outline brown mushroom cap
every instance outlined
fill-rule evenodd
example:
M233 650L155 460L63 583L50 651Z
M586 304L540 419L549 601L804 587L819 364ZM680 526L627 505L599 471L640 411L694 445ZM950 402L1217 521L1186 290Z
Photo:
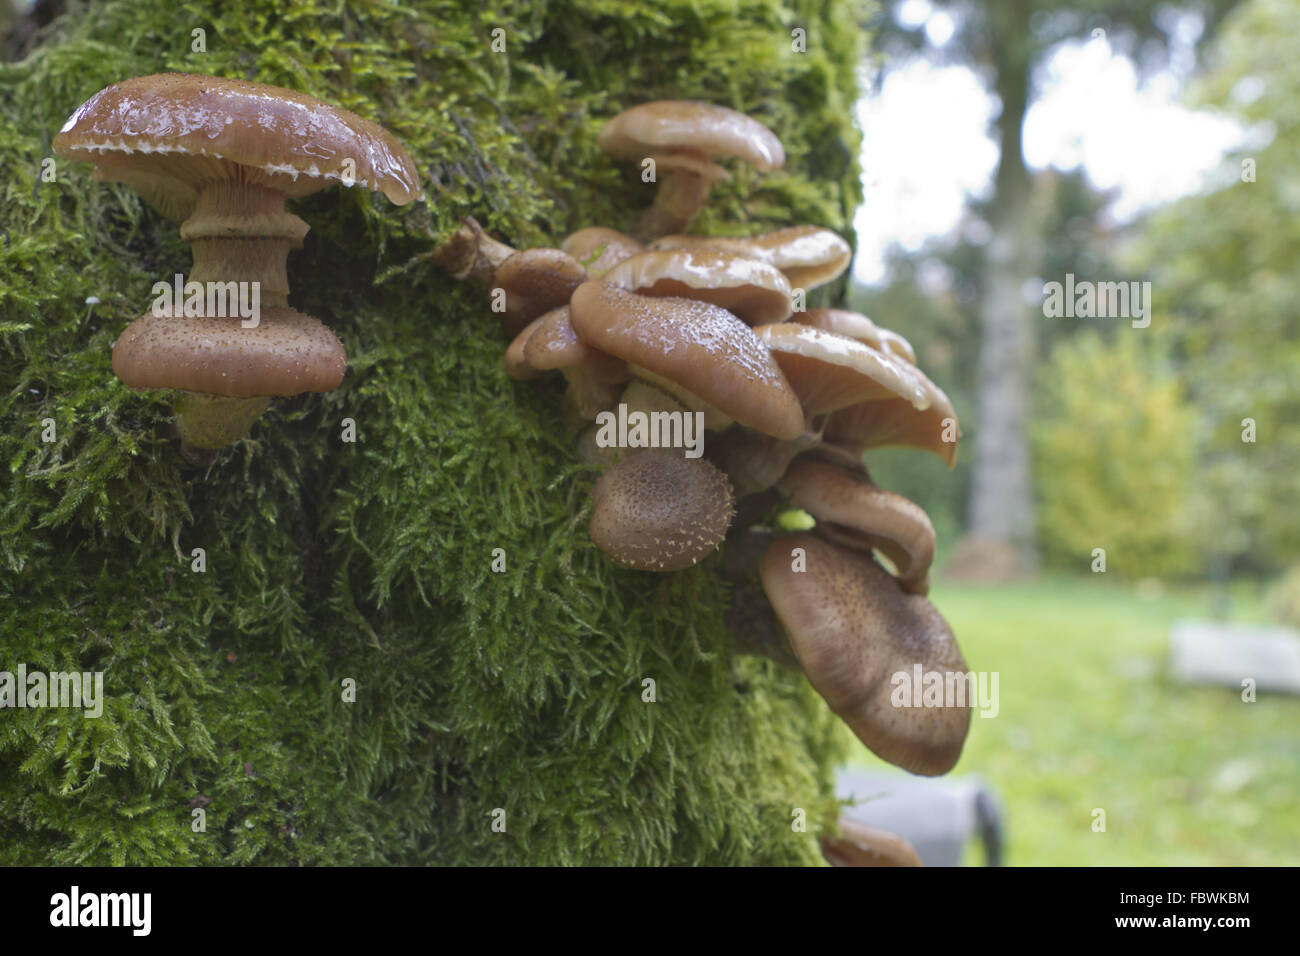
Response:
M876 349L899 357L911 364L916 365L915 350L903 336L886 328L878 326L863 314L849 310L820 308L803 311L797 318L800 323L853 339Z
M884 759L913 773L935 775L949 771L958 760L970 723L970 700L964 706L898 707L893 705L894 674L905 674L910 680L918 664L924 673L967 674L967 666L945 620L924 597L904 594L894 581L868 554L846 549L806 532L774 539L760 562L763 588L810 683L869 749ZM794 570L791 551L803 548L803 571Z
M127 79L95 94L72 114L52 143L56 155L95 163L97 179L126 181L174 218L185 218L194 201L197 183L231 179L277 190L292 198L307 195L353 176L352 182L383 193L399 206L421 196L417 170L402 146L378 124L299 92L259 83L191 74L167 73Z
M792 287L808 290L832 281L848 267L852 257L852 248L841 236L831 230L815 226L794 226L753 237L698 236L676 234L662 237L651 243L651 249L715 249L758 260L773 266L784 273Z
M687 459L678 451L662 449L641 449L629 452L604 472L592 490L593 510L589 531L592 541L621 566L639 570L673 571L688 567L710 554L724 538L735 510L731 489L724 475L703 459Z
M863 402L902 397L918 409L927 408L932 398L925 387L926 379L914 366L849 338L794 322L758 326L754 331L769 348L795 391L809 418Z
M868 550L877 549L887 556L896 569L900 586L909 593L928 594L928 571L933 561L936 541L933 526L922 508L904 497L870 483L834 465L812 459L801 459L792 464L777 484L793 505L811 514L817 521L817 533L845 546Z
M779 270L752 259L747 259L716 250L665 250L640 253L624 260L606 272L602 280L611 285L644 295L691 298L721 306L752 326L783 321L791 314L792 303L789 283Z
M308 392L329 392L341 383L346 367L346 353L336 335L316 319L285 307L263 308L256 328L243 328L239 317L161 317L148 313L132 322L113 345L113 371L129 387L140 389L179 389L227 397L288 396Z
M955 411L946 394L927 378L923 378L931 400L926 408L918 410L913 404L900 398L863 402L834 412L827 417L823 432L825 440L860 454L870 448L892 446L912 447L931 452L944 459L951 469L956 460L959 432ZM953 440L946 440L951 433Z
M920 867L923 863L914 847L904 839L886 830L843 817L838 822L838 836L824 836L821 841L823 855L831 865L842 867Z
M584 265L589 276L598 277L622 261L644 251L644 246L635 239L615 229L603 227L588 227L571 234L564 241L560 249Z
M769 129L742 113L723 107L695 101L655 101L624 110L608 121L599 135L598 144L606 154L618 159L639 160L651 154L683 150L694 151L707 156L732 156L744 160L763 172L780 168L785 160L784 150L779 140Z
M576 259L559 249L535 248L516 252L495 269L492 279L493 286L505 290L505 310L502 316L507 333L514 335L527 324L542 314L567 303L574 289L587 278L586 271Z
M540 371L583 369L597 380L609 384L619 384L627 381L629 376L625 362L591 347L580 340L572 326L569 306L562 306L546 313L534 323L534 331L524 344L524 358L528 365Z
M597 281L579 285L570 302L572 325L584 342L628 362L634 374L650 373L657 382L669 382L741 424L780 438L795 438L803 431L803 412L783 373L750 327L720 306L689 299L637 295Z

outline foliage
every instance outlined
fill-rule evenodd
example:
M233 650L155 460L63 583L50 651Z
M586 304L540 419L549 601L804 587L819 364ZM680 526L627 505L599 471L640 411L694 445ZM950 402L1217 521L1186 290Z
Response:
M1042 371L1043 407L1031 433L1038 501L1040 533L1045 556L1061 565L1082 570L1092 566L1094 548L1106 549L1106 572L1141 577L1185 573L1197 568L1197 558L1191 545L1188 506L1194 481L1192 444L1196 418L1178 382L1159 355L1152 336L1125 327L1108 343L1100 334L1082 335L1058 346Z
M64 710L0 711L0 863L622 863L788 864L818 861L816 836L835 816L830 777L845 735L802 679L731 653L722 620L729 597L717 560L669 577L618 571L585 536L591 470L578 465L560 414L560 387L512 384L502 371L503 338L479 294L452 282L429 262L430 251L468 214L517 246L553 242L583 224L626 225L650 196L596 150L602 119L643 99L696 97L746 110L778 131L791 157L784 172L762 178L743 171L717 190L700 229L760 231L802 221L845 230L857 200L856 137L848 121L864 13L851 3L760 0L350 3L231 0L209 4L139 0L74 7L23 61L0 66L1 257L0 266L0 669L103 670L108 705L98 721ZM92 181L89 168L58 163L56 183L39 180L52 136L75 107L110 82L166 69L247 78L302 90L381 122L409 147L430 199L400 210L363 191L328 191L293 205L313 230L289 263L293 304L335 328L350 354L345 385L331 394L276 401L251 434L204 471L189 470L176 453L168 395L128 391L110 372L111 342L142 309L154 280L187 268L188 249L128 188ZM207 833L191 832L192 802L206 799ZM808 29L808 53L791 52L790 30ZM358 443L339 441L342 418L357 422ZM791 830L792 808L808 811L808 833ZM495 547L507 551L507 573L489 572ZM206 549L207 573L191 572L194 547ZM642 703L644 677L657 680L657 703ZM492 29L503 28L508 52L491 53ZM190 52L195 28L206 30L207 53ZM506 833L491 832L493 809L506 809ZM344 679L356 680L356 704L340 701ZM41 441L44 419L55 420L57 441Z

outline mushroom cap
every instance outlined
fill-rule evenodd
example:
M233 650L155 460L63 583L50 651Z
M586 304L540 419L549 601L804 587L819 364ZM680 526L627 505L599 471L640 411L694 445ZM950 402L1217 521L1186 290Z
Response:
M808 290L832 281L847 268L852 257L852 248L839 234L819 226L793 226L753 237L699 236L677 234L661 237L651 244L651 249L716 249L759 260L775 267L785 274L791 286Z
M512 379L521 381L539 378L545 373L528 364L525 355L526 344L529 339L549 313L547 313L534 320L522 329L512 340L505 353L504 362L507 375Z
M777 484L793 505L811 514L817 521L817 533L845 546L866 550L877 549L887 556L896 568L900 586L909 593L925 595L928 591L928 572L934 557L936 541L933 526L923 509L905 497L879 487L827 462L805 458L793 462Z
M422 195L417 170L401 144L378 124L304 94L271 85L192 74L166 73L128 79L99 91L75 111L52 142L56 155L96 163L96 178L127 182L175 218L187 217L198 183L231 179L278 190L291 197L304 196L352 176L355 183L383 193L400 206ZM356 170L346 168L350 159Z
M896 332L877 325L866 316L858 312L840 309L819 308L806 310L798 315L800 323L850 338L883 352L896 356L916 366L915 351L908 340Z
M566 238L560 249L584 265L588 275L598 277L623 260L644 251L644 246L637 240L615 229L596 226L578 230Z
M795 322L759 326L754 331L767 345L798 396L807 416L813 417L863 402L902 397L919 410L928 407L932 398L925 387L926 379L915 366L849 338Z
M780 322L790 317L792 306L789 282L780 271L759 261L712 249L687 250L680 249L643 252L625 259L604 274L603 282L644 295L691 298L721 306L752 326Z
M664 382L672 383L741 424L780 438L795 438L803 431L803 412L787 380L752 328L722 307L689 298L640 296L597 281L579 285L570 302L572 324L582 341L623 360Z
M663 449L640 449L631 451L604 472L592 490L593 512L589 527L590 539L619 565L637 570L674 571L689 567L710 554L724 538L734 513L734 500L727 478L704 459L688 459L678 451Z
M785 160L784 148L777 137L766 127L744 114L728 108L695 101L655 101L627 109L610 119L599 134L598 143L603 152L617 159L639 160L648 155L683 150L693 151L709 156L733 156L744 160L765 173L781 167Z
M931 452L942 458L951 468L955 465L958 442L944 440L951 420L954 437L959 438L956 413L946 394L927 378L922 376L930 400L928 406L920 410L902 398L863 402L834 412L826 418L823 434L825 441L859 454L871 448L891 446L912 447Z
M582 369L598 381L607 384L617 384L627 381L629 376L625 362L592 347L580 340L572 326L569 306L562 306L546 313L528 327L534 329L524 345L524 360L531 368L541 371Z
M946 622L926 598L905 594L868 554L843 548L807 532L774 539L762 558L760 572L765 592L810 683L869 749L885 760L916 774L935 775L949 771L958 760L970 723L970 705L896 707L893 703L895 673L912 677L917 664L926 672L967 674L967 666ZM803 548L803 571L793 570L792 549Z
M346 354L337 336L317 319L286 307L263 308L256 328L243 328L239 317L161 317L148 312L130 324L113 345L113 371L129 387L139 389L178 389L234 398L295 395L305 392L327 392L340 385L346 368Z
M534 248L519 251L508 257L495 269L492 279L493 286L505 290L505 308L503 319L508 334L515 334L525 325L544 313L568 303L573 290L587 278L586 270L576 259L559 249L547 248Z
M838 836L824 836L821 841L823 855L831 865L842 867L919 867L923 865L918 853L909 842L889 831L847 818L842 816L838 822Z

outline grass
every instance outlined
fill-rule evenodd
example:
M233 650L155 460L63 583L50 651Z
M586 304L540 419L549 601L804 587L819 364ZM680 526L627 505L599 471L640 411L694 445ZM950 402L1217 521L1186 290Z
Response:
M1174 683L1168 672L1168 633L1178 617L1211 617L1209 590L1145 589L1098 575L1094 578L1047 577L1001 588L938 583L931 597L951 623L973 671L999 671L1000 711L993 719L973 715L970 736L954 775L981 774L994 786L1005 806L1009 865L1296 865L1300 857L1300 697L1259 692L1256 703L1243 703L1240 691L1225 687L1188 687ZM1233 620L1264 620L1259 587L1237 582L1231 591ZM1106 832L1093 832L1094 808L1106 810ZM877 768L883 765L866 752L854 765ZM968 862L980 863L979 850L968 853Z

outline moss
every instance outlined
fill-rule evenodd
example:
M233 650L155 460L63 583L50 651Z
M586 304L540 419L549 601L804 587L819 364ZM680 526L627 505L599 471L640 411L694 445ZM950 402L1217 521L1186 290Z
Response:
M586 540L591 469L580 466L560 421L560 385L511 383L502 370L503 337L479 293L454 284L428 261L435 244L470 213L514 245L543 244L592 222L625 226L650 196L594 146L602 118L642 99L695 96L746 110L778 130L791 156L785 172L760 179L745 172L715 191L699 230L756 232L803 220L846 230L858 192L849 114L864 12L845 2L744 1L358 4L239 0L207 5L141 0L73 8L22 62L1 66L0 455L0 669L103 670L107 704L99 720L66 710L0 710L0 863L811 863L819 858L814 836L834 815L829 777L846 739L820 700L799 678L730 652L722 620L729 597L717 560L667 577L618 570ZM313 231L289 262L294 304L337 330L351 358L345 385L331 394L276 401L246 439L198 471L178 456L168 394L130 392L111 374L111 342L145 307L152 282L189 266L176 230L123 187L92 182L89 167L58 163L55 182L40 181L51 138L74 107L108 83L165 69L238 76L300 89L378 120L406 143L429 184L430 202L398 209L360 190L327 192L294 204ZM204 797L208 832L191 832L191 802ZM790 30L808 29L808 53L791 53ZM808 833L792 832L792 808L808 811ZM490 53L493 28L504 28L508 53ZM657 680L657 703L642 703L642 678ZM191 30L202 27L208 52L191 54ZM492 809L506 809L506 833L492 832ZM357 442L342 442L343 418L355 419ZM496 547L506 550L506 573L491 572ZM192 549L205 549L206 572L192 571ZM355 703L342 699L346 678L356 681Z

